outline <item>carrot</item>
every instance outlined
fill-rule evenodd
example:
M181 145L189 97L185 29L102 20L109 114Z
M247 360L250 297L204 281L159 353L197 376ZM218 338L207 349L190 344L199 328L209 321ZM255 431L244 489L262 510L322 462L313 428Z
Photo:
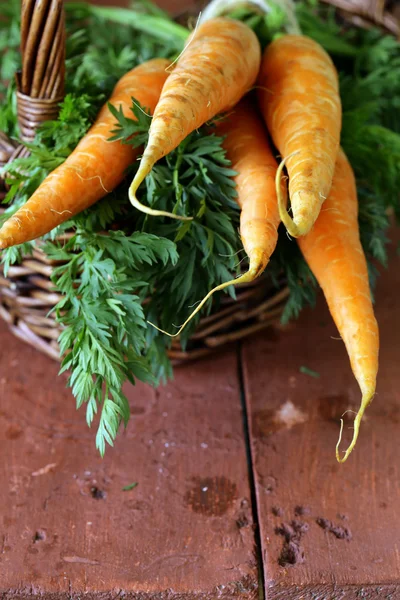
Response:
M357 442L362 415L374 396L378 366L379 336L378 328L373 309L369 285L367 265L359 237L357 190L353 172L344 152L340 149L337 161L331 191L311 232L297 241L311 270L316 277L324 293L332 316L346 347L350 359L352 370L362 392L361 406L355 418L353 439L342 459L339 454L340 438L336 450L337 461L345 462Z
M267 134L254 102L247 96L232 110L228 117L217 126L217 135L225 136L224 145L227 158L231 161L232 169L236 172L235 181L237 188L237 201L241 209L240 224L240 232L244 248L249 258L249 270L241 276L219 285L208 293L177 332L172 335L160 330L172 337L178 336L186 325L201 309L214 292L222 290L231 285L252 281L263 273L276 246L278 238L278 228L280 221L275 188L275 179L277 164L268 141ZM285 189L282 185L282 194L285 194Z
M226 18L215 18L200 25L192 35L184 51L163 88L159 102L155 110L149 133L149 140L138 170L129 190L129 197L134 206L145 213L156 216L167 216L185 221L191 219L163 211L154 210L141 204L136 197L138 187L149 173L156 162L175 148L192 132L217 114L233 107L255 82L260 67L261 55L259 42L251 29L239 21Z
M285 35L275 40L267 47L263 57L258 82L260 107L275 145L286 162L289 178L289 194L293 218L287 213L286 204L278 195L279 207L281 219L291 236L298 237L304 235L310 230L318 215L323 202L329 194L339 147L341 126L341 105L338 88L338 75L330 58L316 42L304 36L296 35Z
M108 142L116 122L106 103L101 109L93 125L65 162L48 175L24 206L5 222L0 231L0 249L32 240L45 234L74 215L89 207L112 190L123 180L126 168L138 157L139 150L118 141ZM132 96L153 112L163 85L168 75L166 68L169 62L164 59L155 59L138 66L123 76L116 85L110 98L109 102L117 107L121 106L125 116L131 115Z

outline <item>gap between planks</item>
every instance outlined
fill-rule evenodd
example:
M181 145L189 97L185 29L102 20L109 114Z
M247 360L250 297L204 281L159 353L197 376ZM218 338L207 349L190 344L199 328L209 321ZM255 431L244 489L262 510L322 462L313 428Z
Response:
M244 380L242 343L240 341L237 345L236 357L237 359L237 374L239 385L240 399L242 410L242 421L247 463L250 492L251 507L253 515L254 531L254 540L258 572L259 600L266 600L264 564L262 557L262 546L258 504L257 499L254 467L253 452L250 437L250 433L248 409L248 405L246 401L246 396Z

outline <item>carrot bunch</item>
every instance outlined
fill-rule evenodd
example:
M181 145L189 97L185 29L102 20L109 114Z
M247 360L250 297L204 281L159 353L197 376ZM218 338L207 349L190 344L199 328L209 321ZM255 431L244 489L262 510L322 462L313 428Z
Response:
M145 207L137 198L137 190L157 161L173 150L192 132L220 113L228 113L217 126L217 132L225 137L224 148L236 174L237 199L241 212L240 235L249 260L249 270L241 277L224 283L211 290L175 335L179 334L188 321L198 312L213 293L233 284L251 281L263 273L278 242L278 227L281 220L290 235L297 238L301 251L324 292L333 318L344 341L353 371L362 392L362 404L355 420L353 439L343 458L336 452L340 462L347 459L356 442L363 412L374 395L378 363L378 331L373 311L365 257L360 243L357 216L357 196L353 172L344 154L340 149L341 107L336 70L329 56L316 42L302 35L283 35L268 45L262 58L259 41L251 29L239 21L218 16L202 23L191 36L183 52L171 66L163 58L149 61L124 76L114 89L110 102L128 111L133 96L153 113L148 142L129 190L129 198L134 207L150 215L184 220L193 218ZM138 158L138 150L110 139L113 123L112 115L105 104L90 130L65 162L49 175L24 206L4 224L0 231L0 249L39 237L100 199L122 181L127 167ZM287 166L289 209L282 170ZM256 85L259 102L250 94L245 96ZM279 167L276 157L279 153L281 160Z

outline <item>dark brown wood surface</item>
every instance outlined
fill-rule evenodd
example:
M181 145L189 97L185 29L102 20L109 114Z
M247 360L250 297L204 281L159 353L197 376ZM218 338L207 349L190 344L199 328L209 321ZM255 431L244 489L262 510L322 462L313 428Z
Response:
M1 324L0 395L0 598L26 597L40 593L47 598L113 598L128 593L134 599L257 598L258 574L253 520L259 524L267 600L345 600L400 599L400 511L399 507L400 421L399 351L400 329L398 293L400 289L399 259L393 246L390 271L381 276L377 296L377 314L381 329L382 345L378 393L365 419L356 451L345 465L337 465L334 454L339 418L346 409L355 410L360 399L344 350L321 299L316 311L307 310L298 323L249 340L242 349L242 360L248 415L256 502L253 514L240 395L240 375L235 350L176 370L176 381L156 391L142 385L130 389L133 422L102 461L94 449L94 433L86 428L83 413L75 411L71 395L53 362L17 340ZM301 366L315 370L318 379L299 372ZM135 481L139 484L129 492L121 489Z
M357 447L346 463L340 466L335 459L335 445L338 437L340 416L348 409L355 410L360 400L360 394L350 370L345 350L322 299L316 311L307 310L298 323L246 342L243 349L244 378L249 417L252 454L264 564L265 583L268 600L332 600L381 599L392 600L400 598L400 375L400 261L393 245L389 270L380 277L377 292L376 310L381 332L380 371L376 396L363 421ZM300 372L302 365L321 375L317 378ZM349 441L351 421L347 418L345 434Z
M400 511L399 507L400 421L399 351L400 329L398 293L400 289L399 259L393 246L390 271L381 276L377 296L377 314L383 336L378 393L365 419L357 449L345 465L337 465L334 454L339 418L346 409L355 409L360 398L342 346L321 298L317 311L306 311L298 323L249 340L242 349L242 360L248 415L256 502L253 514L240 393L240 376L235 350L176 370L176 381L156 391L142 385L129 389L133 422L102 461L94 449L94 435L85 424L53 362L12 337L2 324L0 367L0 598L9 599L41 594L48 598L115 598L127 594L134 599L256 598L259 592L254 522L259 523L266 600L395 600L400 598ZM299 372L301 366L315 370L319 379ZM135 481L139 484L129 492L121 489Z
M113 598L129 592L134 599L253 598L257 595L258 579L255 554L250 495L235 352L180 369L174 382L156 391L142 384L129 390L133 420L113 450L109 449L103 461L94 448L94 433L85 426L83 411L76 412L70 392L65 390L65 380L57 378L57 364L15 339L1 324L0 392L0 598L11 598L42 594L49 598ZM139 485L130 491L122 491L123 487L135 482Z

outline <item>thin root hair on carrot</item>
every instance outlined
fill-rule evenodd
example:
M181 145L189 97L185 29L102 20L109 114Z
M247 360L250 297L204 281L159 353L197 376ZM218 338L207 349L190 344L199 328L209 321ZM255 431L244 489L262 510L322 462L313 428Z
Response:
M148 113L141 107L139 103L136 102L134 98L132 98L132 102L136 108L138 108L143 114L151 119L153 118L153 115Z
M66 210L60 212L55 209L51 208L50 207L50 211L51 211L59 215L68 214L72 215L73 214L72 211L66 209Z
M237 267L241 265L243 261L248 257L246 256L245 256L237 263L236 263L235 267Z
M347 413L351 413L357 415L357 411L355 411L351 409L347 409L342 415L343 418Z
M89 181L96 179L98 179L102 188L105 192L106 194L111 193L112 190L108 190L105 186L100 175L96 175L88 178L81 176L79 172L77 172L77 176L84 182Z
M190 45L194 39L199 25L202 13L203 12L199 12L196 23L193 33L190 38L189 42L187 43L179 54L170 65L166 67L165 72L169 73L171 68L174 66L179 59L184 53Z
M273 94L273 91L268 88L264 86L258 85L254 85L251 89L250 91L258 89L260 89L267 92L268 93Z
M223 257L227 257L227 258L231 257L236 256L242 252L246 251L244 249L243 247L241 250L240 248L237 252L229 254L225 254L219 253L218 256Z
M368 406L372 400L373 396L367 394L367 397L363 396L361 403L361 406L355 417L354 422L354 429L353 436L351 442L345 452L343 457L340 456L340 444L341 444L344 425L343 419L340 420L341 423L339 436L338 441L336 445L336 458L339 463L344 463L348 458L355 446L356 445L359 433L361 421L363 417L365 410Z
M191 308L193 308L197 305L199 304L200 300L196 301L193 304L189 305L188 306L189 310ZM177 326L173 325L174 327L179 328L182 326Z
M289 155L284 158L280 163L276 172L276 177L275 181L276 185L276 193L278 201L278 205L280 218L282 222L286 228L288 234L293 237L300 237L300 232L297 226L291 218L287 209L284 195L282 193L281 184L283 176L283 169L285 165L287 160L298 153L298 150Z

